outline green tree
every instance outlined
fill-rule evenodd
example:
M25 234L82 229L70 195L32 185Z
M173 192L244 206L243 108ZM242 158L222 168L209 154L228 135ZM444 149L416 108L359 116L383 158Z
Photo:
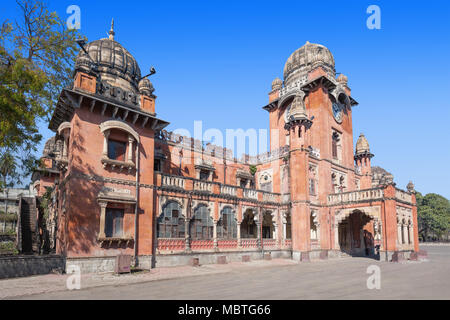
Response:
M62 88L68 85L72 80L71 72L77 51L75 39L80 37L78 31L67 29L64 21L58 17L57 12L50 12L44 3L38 0L16 0L17 4L21 14L19 19L13 22L7 20L0 22L0 114L0 156L9 153L13 154L24 174L28 174L37 163L33 156L42 137L38 132L38 123L48 121L57 102L58 96Z
M1 177L0 188L3 191L8 192L7 188L14 184L14 179L18 177L16 164L14 156L10 153L5 153L0 156L0 173ZM6 215L8 213L7 206L8 202L5 198L4 207L4 211Z
M450 204L449 200L439 194L431 193L424 196L419 192L416 193L418 212L419 236L424 240L428 240L431 236L439 240L442 238L443 234L449 231L450 227Z

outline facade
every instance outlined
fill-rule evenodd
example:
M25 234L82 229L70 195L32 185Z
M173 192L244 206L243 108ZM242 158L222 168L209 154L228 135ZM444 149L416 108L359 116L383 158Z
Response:
M396 188L391 174L377 170L375 176L371 166L372 155L367 139L361 134L353 152L352 108L358 104L353 98L345 75L336 78L334 59L330 51L322 45L307 43L292 54L285 64L283 82L280 78L273 81L268 104L262 108L268 112L270 132L270 152L257 156L244 155L241 159L233 158L233 151L165 131L168 122L157 118L154 89L147 77L142 77L138 64L131 54L114 39L112 27L109 38L88 43L77 57L72 88L63 90L49 126L56 134L44 154L45 174L35 175L34 183L40 195L48 187L52 188L55 221L54 242L56 252L67 256L67 264L78 264L86 271L112 270L115 256L122 254L134 255L137 266L145 268L189 263L192 258L199 258L201 263L214 263L218 260L258 259L269 253L274 257L286 257L301 261L345 255L361 255L390 261L394 253L408 256L418 250L417 215L413 185L406 191Z

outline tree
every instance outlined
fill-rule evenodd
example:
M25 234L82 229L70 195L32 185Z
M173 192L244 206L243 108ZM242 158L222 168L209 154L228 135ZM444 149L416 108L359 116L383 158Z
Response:
M422 240L428 240L431 236L439 240L441 239L444 233L449 231L450 227L450 202L444 197L438 194L430 193L424 196L420 192L416 192L416 196L418 211L419 234Z
M0 166L1 184L0 182L1 189L5 190L6 188L6 194L7 192L7 187L11 186L14 182L13 179L17 178L16 163L14 157L9 153L4 153L0 158ZM6 196L4 205L5 213L6 214L8 213L7 206L8 201Z
M21 19L14 22L6 20L0 23L0 112L2 116L0 120L0 157L8 153L12 154L16 159L25 175L29 173L37 163L33 155L42 137L39 133L38 128L39 121L48 121L56 104L60 91L72 81L71 72L77 51L75 40L80 37L77 30L68 30L63 20L59 18L56 12L50 12L44 3L38 0L16 0L21 13Z

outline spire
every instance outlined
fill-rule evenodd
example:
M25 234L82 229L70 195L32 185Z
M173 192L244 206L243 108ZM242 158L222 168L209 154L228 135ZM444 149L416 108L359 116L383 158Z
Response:
M111 28L109 32L109 40L115 41L114 40L115 33L114 30L114 19L112 19L111 26Z

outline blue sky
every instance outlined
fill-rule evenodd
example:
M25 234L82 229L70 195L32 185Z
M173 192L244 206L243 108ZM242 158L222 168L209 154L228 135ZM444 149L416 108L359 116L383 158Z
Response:
M267 102L271 81L277 76L281 78L285 61L292 52L308 41L325 45L330 49L336 59L336 71L347 74L353 97L361 104L353 109L354 140L362 131L366 136L374 154L373 165L379 165L393 173L398 186L404 188L410 179L422 193L436 192L450 198L450 103L447 95L450 90L450 23L450 4L446 1L188 1L110 1L50 0L48 5L63 17L68 17L66 10L69 5L76 4L81 8L81 32L91 40L105 37L113 16L115 20L116 39L135 56L144 74L153 64L158 72L151 79L156 89L158 117L172 122L169 129L184 128L192 130L194 120L203 120L203 129L212 128L268 128L268 113L261 109ZM381 8L381 30L370 30L366 27L367 7L373 3ZM16 14L15 0L2 1L1 21L5 18L13 19ZM47 138L51 133L43 124L42 130Z

